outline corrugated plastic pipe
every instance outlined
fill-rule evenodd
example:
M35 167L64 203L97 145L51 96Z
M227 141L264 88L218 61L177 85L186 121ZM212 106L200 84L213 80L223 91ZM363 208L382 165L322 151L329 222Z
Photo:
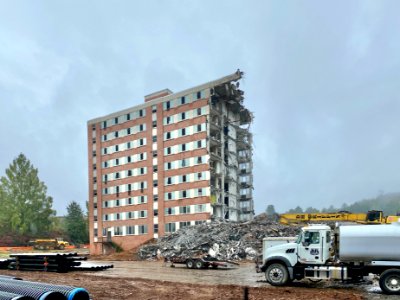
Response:
M75 287L71 286L56 285L43 283L39 282L33 282L29 281L21 280L6 279L0 278L0 282L16 282L19 286L30 287L43 290L59 292L63 294L67 300L90 300L90 297L88 291L82 288Z
M66 299L63 293L40 289L33 287L26 286L22 286L18 283L24 282L20 280L10 280L6 279L0 281L0 291L18 294L18 295L29 296L36 300L61 300Z
M34 298L28 296L18 295L20 294L11 293L0 291L0 300L34 300Z

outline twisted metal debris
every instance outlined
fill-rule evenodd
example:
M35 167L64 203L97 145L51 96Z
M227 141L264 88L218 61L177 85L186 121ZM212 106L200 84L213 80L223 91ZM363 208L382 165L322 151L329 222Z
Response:
M260 214L251 221L241 223L237 222L217 221L184 228L170 235L162 237L154 244L145 245L139 249L139 258L142 259L152 260L161 257L169 258L176 256L185 258L192 257L198 257L207 254L222 260L244 260L242 259L254 260L262 252L262 241L264 237L296 236L299 226L288 226L280 224L264 214Z

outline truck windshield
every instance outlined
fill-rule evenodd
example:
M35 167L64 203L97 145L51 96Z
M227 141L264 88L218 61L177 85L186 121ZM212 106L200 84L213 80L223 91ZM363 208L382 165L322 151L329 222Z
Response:
M299 244L301 243L303 235L303 233L301 230L297 237L296 243Z

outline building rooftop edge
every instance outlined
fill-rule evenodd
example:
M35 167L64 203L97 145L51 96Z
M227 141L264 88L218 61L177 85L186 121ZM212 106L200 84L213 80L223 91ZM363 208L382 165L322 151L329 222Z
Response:
M87 124L90 125L107 120L111 118L115 117L140 109L148 107L152 105L160 103L192 93L192 92L221 84L232 81L236 81L242 78L243 73L239 69L234 73L223 77L200 85L175 93L162 97L134 106L109 114L104 116L95 118L88 121L87 120Z

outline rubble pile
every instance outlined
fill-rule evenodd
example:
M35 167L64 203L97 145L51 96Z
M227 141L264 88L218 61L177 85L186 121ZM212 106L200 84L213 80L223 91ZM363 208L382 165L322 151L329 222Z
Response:
M261 214L250 221L242 223L236 223L224 221L215 221L208 223L183 228L172 234L159 238L156 244L151 244L141 247L138 254L139 258L150 260L161 257L168 258L176 256L185 258L192 257L197 257L208 254L213 257L223 260L237 260L246 259L253 260L262 253L262 241L264 237L280 237L295 236L298 232L298 226L293 226L281 225L265 214Z

